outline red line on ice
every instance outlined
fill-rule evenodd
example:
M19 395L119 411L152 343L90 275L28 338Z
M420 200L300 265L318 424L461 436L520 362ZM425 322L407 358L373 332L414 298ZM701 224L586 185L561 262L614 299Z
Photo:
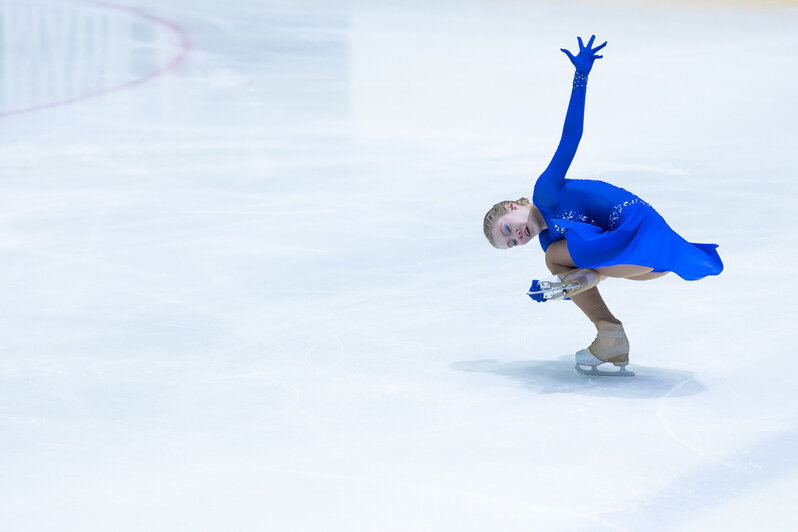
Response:
M101 1L90 1L92 4L129 13L150 21L162 26L173 32L180 40L180 49L177 55L170 60L167 64L139 78L117 85L93 91L83 95L65 100L47 103L25 108L0 111L0 118L8 116L32 112L76 103L110 93L131 88L175 69L179 64L185 60L192 48L190 37L184 30L173 21L152 15L140 9L120 5Z

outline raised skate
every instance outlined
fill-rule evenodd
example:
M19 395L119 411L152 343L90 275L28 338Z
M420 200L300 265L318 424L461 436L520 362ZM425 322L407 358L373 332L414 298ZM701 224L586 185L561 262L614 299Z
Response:
M532 284L527 294L529 297L538 302L545 302L551 300L564 299L590 289L597 285L605 277L590 269L575 269L544 280L533 280Z
M550 300L563 299L567 297L568 293L580 288L580 285L576 282L566 285L561 282L559 278L554 277L546 280L533 280L530 288L527 294L533 300L539 302L545 302Z
M623 325L605 321L599 321L596 325L598 330L597 337L589 347L576 353L575 358L575 369L580 373L587 375L632 377L636 374L625 369L628 364L629 343L623 330ZM598 366L607 363L611 363L620 368L616 371L607 371L598 369Z

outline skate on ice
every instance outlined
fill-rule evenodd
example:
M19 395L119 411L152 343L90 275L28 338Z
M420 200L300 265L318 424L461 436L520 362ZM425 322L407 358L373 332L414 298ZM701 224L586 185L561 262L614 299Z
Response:
M599 321L596 325L598 331L596 338L590 346L577 352L575 356L575 370L586 375L633 377L635 373L625 369L629 361L629 343L622 325L606 321ZM611 363L620 368L615 371L601 370L598 366Z

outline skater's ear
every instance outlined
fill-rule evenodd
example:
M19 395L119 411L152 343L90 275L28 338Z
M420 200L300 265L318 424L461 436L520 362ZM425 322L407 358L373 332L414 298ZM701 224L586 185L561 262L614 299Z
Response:
M506 202L505 205L505 209L508 211L515 210L519 207L518 206L515 202Z

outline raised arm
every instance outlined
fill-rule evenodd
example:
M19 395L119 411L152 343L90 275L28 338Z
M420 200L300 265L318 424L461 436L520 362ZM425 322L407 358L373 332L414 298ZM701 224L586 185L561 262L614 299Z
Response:
M602 56L595 54L608 43L605 42L595 48L591 48L596 36L592 35L586 47L583 43L582 38L578 36L579 53L575 56L565 49L561 49L569 58L577 70L574 75L573 86L560 142L550 163L538 179L535 185L533 199L535 204L541 206L549 206L557 203L561 189L564 183L566 173L576 153L583 129L584 114L587 80L594 61Z

